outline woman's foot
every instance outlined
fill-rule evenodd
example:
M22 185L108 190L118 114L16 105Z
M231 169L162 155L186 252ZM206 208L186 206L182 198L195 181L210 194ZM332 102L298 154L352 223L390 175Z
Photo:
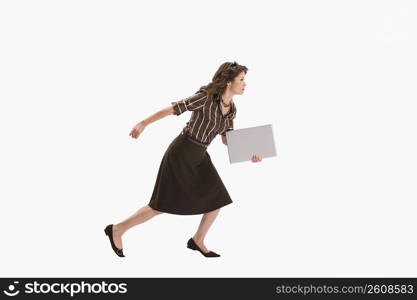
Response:
M198 250L203 256L208 257L219 257L220 255L212 251L210 251L205 247L203 242L200 239L199 242L200 246L201 244L201 249L200 247L194 240L194 238L190 238L187 243L187 247L193 250Z
M205 253L208 253L209 251L204 244L204 243L201 239L197 239L194 237L193 236L193 240L198 247Z
M111 246L113 250L117 255L121 257L125 257L123 253L123 249L121 248L119 248L115 245L113 237L113 224L108 224L104 230L105 234L108 236Z
M116 247L120 249L123 249L122 241L122 237L123 233L120 228L120 225L114 224L112 228L113 230L113 240Z

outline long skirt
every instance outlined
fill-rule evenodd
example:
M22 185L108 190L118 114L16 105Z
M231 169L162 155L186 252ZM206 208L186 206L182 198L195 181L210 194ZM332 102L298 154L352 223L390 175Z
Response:
M156 210L168 213L182 215L193 215L206 213L232 203L232 200L210 158L207 148L195 142L195 140L183 131L170 143L161 161L149 206Z

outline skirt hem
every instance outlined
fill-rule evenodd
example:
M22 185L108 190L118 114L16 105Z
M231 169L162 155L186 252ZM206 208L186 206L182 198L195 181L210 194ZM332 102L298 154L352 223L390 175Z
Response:
M230 203L223 204L217 207L207 211L195 212L191 212L187 213L183 212L175 211L171 209L159 208L155 207L154 208L152 204L147 204L153 209L162 212L171 214L180 215L193 215L204 214L212 211L223 207L233 203L234 202L230 202Z

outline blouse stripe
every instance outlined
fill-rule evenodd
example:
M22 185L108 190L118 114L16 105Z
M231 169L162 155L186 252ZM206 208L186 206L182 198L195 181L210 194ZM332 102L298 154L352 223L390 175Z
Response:
M198 118L200 114L199 112L196 112L197 114L195 121L193 122L193 126L191 130L191 135L194 135L194 127L197 122Z
M217 113L216 106L214 111L215 111L214 123L213 127L207 135L205 142L206 140L207 142L207 138L208 139L210 134L214 129L216 126L217 117Z
M207 139L207 135L206 137L204 137L207 133L207 128L208 128L210 124L211 114L211 108L213 104L213 102L211 102L209 110L209 121L208 121L205 129L203 133L202 139L205 140Z
M205 107L203 105L203 114L202 112L203 117L198 130L196 136L198 140L198 135L201 127L204 121L205 116L204 111Z

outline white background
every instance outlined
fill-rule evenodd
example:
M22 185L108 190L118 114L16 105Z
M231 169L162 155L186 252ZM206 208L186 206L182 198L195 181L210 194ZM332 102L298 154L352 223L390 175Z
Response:
M0 123L1 137L0 180L1 276L204 277L408 276L417 276L416 212L417 148L416 142L417 22L415 1L169 1L2 1L0 5ZM235 61L248 67L245 93L234 97L238 111L234 128L273 124L278 156L255 163L229 164L227 150L218 136L207 149L234 202L221 210L205 241L207 248L221 254L220 258L209 259L185 247L197 228L202 215L186 216L163 214L131 229L123 236L124 259L115 256L103 231L106 224L120 222L149 202L163 153L188 120L191 113L167 117L149 125L136 141L128 134L136 123L176 101L191 95L202 85L209 83L217 68L225 61Z

